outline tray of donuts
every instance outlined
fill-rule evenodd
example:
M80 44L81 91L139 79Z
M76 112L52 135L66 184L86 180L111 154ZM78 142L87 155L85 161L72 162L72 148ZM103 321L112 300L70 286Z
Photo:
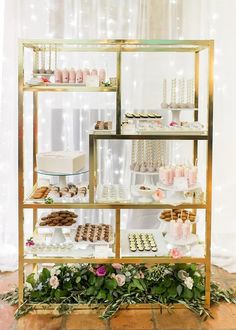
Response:
M163 222L169 222L172 220L178 220L179 218L182 219L183 222L187 220L189 220L193 225L193 223L197 223L198 219L198 217L196 211L197 210L178 209L166 209L161 212L158 219Z
M54 210L54 211L47 214L46 213L41 216L38 222L38 227L43 228L60 228L64 227L69 228L76 228L77 224L78 216L75 212L67 210Z

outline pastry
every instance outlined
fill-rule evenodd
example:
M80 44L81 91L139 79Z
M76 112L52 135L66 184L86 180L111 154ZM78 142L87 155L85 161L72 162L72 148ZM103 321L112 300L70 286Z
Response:
M41 218L39 224L39 226L70 226L76 222L75 218L76 218L79 216L73 212L66 210L67 211L52 212L46 216Z

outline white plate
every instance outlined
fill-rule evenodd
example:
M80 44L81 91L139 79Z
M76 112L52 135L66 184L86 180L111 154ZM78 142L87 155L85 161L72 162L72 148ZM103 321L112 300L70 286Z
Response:
M190 191L195 190L201 188L201 187L200 183L195 183L197 184L192 185L187 188L183 190L179 190L181 189L175 187L174 185L170 185L170 186L164 184L160 182L157 183L158 188L168 191L176 192L181 191Z
M164 240L169 243L173 245L177 245L182 246L191 245L198 242L198 236L196 234L192 234L191 232L190 237L187 241L186 239L176 240L175 239L171 237L167 234L164 236Z

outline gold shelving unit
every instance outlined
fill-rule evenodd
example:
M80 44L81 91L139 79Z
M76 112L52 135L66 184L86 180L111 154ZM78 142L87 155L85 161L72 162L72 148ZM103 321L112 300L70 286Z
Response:
M20 40L19 45L19 64L18 73L19 91L18 100L19 104L18 119L18 137L19 141L18 156L18 172L19 178L18 182L19 194L19 292L19 303L23 303L24 269L26 264L59 263L110 263L114 262L129 263L196 263L205 265L206 276L205 287L206 307L210 304L211 243L211 213L212 201L211 197L212 185L212 162L213 98L213 70L214 42L210 40ZM173 208L172 204L159 204L154 202L149 204L129 203L97 203L94 198L97 179L96 159L97 155L97 141L106 139L125 140L147 139L154 140L191 140L193 144L193 159L198 157L198 141L207 141L207 165L206 200L203 204L195 203L180 204L174 208L206 209L205 228L205 256L200 258L192 257L184 257L176 260L170 257L120 257L120 210L125 209L162 209ZM89 164L90 168L89 177L89 203L60 203L48 204L32 202L25 199L24 186L24 96L25 92L33 92L33 169L36 167L36 156L38 149L38 96L40 92L111 92L116 93L116 135L89 135ZM179 134L173 135L164 134L148 135L121 135L121 73L122 53L129 52L185 52L194 54L195 90L195 108L198 108L199 100L199 69L200 63L199 58L202 51L206 51L208 58L208 103L207 107L208 115L207 134L197 135L183 135ZM103 259L92 258L52 257L27 257L24 253L24 209L33 209L33 223L35 228L39 209L49 209L47 208L110 209L116 209L115 257ZM24 52L26 48L31 49L33 53L34 65L37 52L49 49L54 50L66 52L116 52L116 61L117 83L116 87L103 87L93 88L77 86L30 86L24 83ZM37 173L33 171L33 184L37 185ZM194 120L198 121L198 111L194 111ZM149 308L143 305L139 308ZM44 305L39 305L40 310ZM78 309L84 308L78 305Z

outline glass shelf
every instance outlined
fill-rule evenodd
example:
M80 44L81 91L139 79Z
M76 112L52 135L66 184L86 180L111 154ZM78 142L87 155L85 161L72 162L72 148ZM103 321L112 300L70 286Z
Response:
M87 168L81 170L77 172L71 173L59 173L51 172L40 170L36 168L35 170L38 174L52 176L58 176L56 177L65 176L74 176L88 173L89 171L89 169Z

